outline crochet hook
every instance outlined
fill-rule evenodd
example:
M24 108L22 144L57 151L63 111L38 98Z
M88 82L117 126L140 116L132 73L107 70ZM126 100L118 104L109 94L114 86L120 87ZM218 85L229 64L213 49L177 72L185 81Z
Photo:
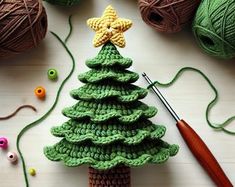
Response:
M152 85L154 86L151 87L153 91L158 97L176 121L176 125L181 135L189 148L198 161L214 182L218 187L233 187L233 186L216 159L211 152L207 146L200 137L184 120L179 118L179 117L175 112L167 101L156 86ZM151 86L153 83L150 78L145 74L147 73L143 73L142 75Z

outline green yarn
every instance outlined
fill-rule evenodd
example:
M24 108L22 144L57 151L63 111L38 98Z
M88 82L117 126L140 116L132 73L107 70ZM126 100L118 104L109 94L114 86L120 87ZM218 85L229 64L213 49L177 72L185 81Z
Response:
M69 32L67 36L64 41L65 45L67 43L70 38L73 31L72 20L73 15L70 15L68 20L69 28Z
M66 6L71 6L76 5L81 1L79 0L44 0L50 3L55 5Z
M177 72L177 73L172 79L172 80L166 83L162 83L158 81L154 81L153 84L149 85L148 88L148 89L152 87L154 84L165 87L168 87L175 83L182 74L187 71L192 71L200 74L207 82L212 89L215 95L214 97L209 103L206 109L206 114L205 114L208 125L214 129L218 131L223 131L228 134L235 135L235 132L227 129L226 128L231 122L235 120L235 116L233 116L221 123L212 123L209 118L210 112L211 110L218 100L219 96L217 89L207 76L201 71L195 68L191 67L185 67L181 69Z
M95 83L101 81L99 80L108 79L113 79L119 82L126 83L132 83L138 80L139 76L137 73L131 72L127 70L123 70L115 69L113 70L112 68L102 67L101 69L97 70L98 69L93 69L83 74L80 74L79 76L79 80L84 83Z
M111 100L107 100L105 103L101 100L102 101L91 101L93 100L87 101L82 101L82 100L73 106L68 108L63 109L63 114L67 117L74 119L81 119L90 118L91 121L97 122L101 122L109 120L113 118L117 119L119 122L124 123L129 123L136 122L138 119L143 118L150 118L154 116L157 112L157 109L154 107L150 107L143 103L139 101L132 102L127 104L119 103L121 102L116 102Z
M60 142L51 147L45 147L44 152L49 159L54 161L58 161L62 160L66 166L73 167L78 166L83 164L87 164L96 169L101 170L107 170L111 168L120 164L125 164L126 166L133 167L141 166L147 163L154 163L159 164L167 161L169 157L177 154L178 150L178 146L174 145L170 145L165 142L161 140L156 140L154 141L146 139L139 144L130 146L123 144L117 142L112 144L112 147L108 145L95 145L90 142L75 144L71 143L64 139L63 138Z
M147 90L131 84L136 81L139 77L136 73L126 70L132 63L131 59L122 57L114 45L108 42L103 46L98 55L94 58L86 61L87 66L91 68L91 70L78 76L80 80L86 84L79 88L74 90L70 93L73 98L79 100L75 105L64 109L63 114L71 119L58 127L53 127L51 131L54 136L62 137L61 141L52 146L44 147L44 153L47 158L53 161L61 161L68 166L79 166L83 164L87 164L95 169L106 170L121 164L131 167L141 166L147 163L163 163L178 152L179 147L176 145L171 145L160 139L165 135L166 127L154 124L147 119L153 117L157 112L157 108L148 106L138 100L147 96Z
M75 60L72 54L66 45L60 38L58 35L53 32L50 33L62 44L62 45L68 54L72 61L72 67L68 75L62 82L57 92L55 100L53 104L49 110L41 117L35 121L25 126L20 132L17 137L16 145L17 147L17 151L18 151L22 162L24 177L26 185L26 187L29 187L28 177L27 176L26 165L23 154L21 151L20 146L20 141L23 135L30 129L37 125L49 116L56 106L59 100L59 97L62 90L65 84L69 79L72 75L75 69ZM69 28L72 29L72 27Z
M99 89L100 90L101 90L103 85L101 84L97 84L95 85L88 83L78 89L76 89L71 91L70 94L74 99L81 99L85 101L88 100L94 99L98 100L99 99L103 99L108 96L110 97L114 97L120 102L129 102L144 98L147 94L147 90L134 85L124 85L118 84L114 85L110 85L110 87L100 93Z
M220 58L227 59L235 57L235 0L204 0L200 5L197 11L193 24L193 31L197 41L199 45L205 52L209 54Z
M140 120L133 125L126 125L120 126L118 120L112 120L103 123L97 126L96 123L90 123L85 121L83 122L72 120L67 121L61 126L51 128L51 133L55 136L60 137L64 137L68 141L74 143L90 140L95 144L106 144L121 140L123 143L128 145L141 143L145 138L158 139L163 137L165 133L166 129L163 125L154 125L151 121L145 120ZM86 134L83 133L86 132Z

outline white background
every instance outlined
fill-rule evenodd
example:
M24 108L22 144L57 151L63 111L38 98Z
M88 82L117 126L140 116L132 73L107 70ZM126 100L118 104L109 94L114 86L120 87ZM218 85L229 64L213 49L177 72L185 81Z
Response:
M26 161L27 168L34 167L38 173L36 177L29 176L30 187L87 187L87 166L72 168L65 167L62 163L48 161L43 154L43 147L54 143L60 140L50 134L50 127L60 125L67 120L61 113L62 108L75 104L76 101L69 96L69 91L82 85L77 79L78 74L89 69L84 65L85 59L94 57L100 49L92 47L92 40L94 36L94 32L86 26L86 19L93 17L100 17L107 4L112 4L116 9L120 17L128 18L133 20L133 27L125 33L127 44L126 48L119 50L123 56L132 58L134 63L131 69L139 73L145 71L153 80L168 81L181 67L188 66L196 67L206 73L219 90L220 99L216 106L212 109L211 120L215 122L222 122L230 116L235 113L235 64L234 60L224 61L209 57L202 52L197 46L189 28L179 34L171 35L160 34L148 27L141 19L136 0L82 0L78 6L70 8L63 8L44 3L48 15L49 29L57 33L60 37L65 38L68 32L68 26L67 22L69 14L74 14L73 21L74 31L68 45L76 59L76 71L64 88L57 106L50 116L36 127L28 131L23 137L20 145ZM16 151L16 136L25 125L37 119L47 111L53 102L59 85L71 69L71 61L66 52L54 37L48 32L46 38L38 48L9 60L1 60L0 65L0 116L9 114L22 104L33 104L38 110L38 114L28 109L23 110L15 117L6 121L0 121L0 135L9 138L9 151ZM232 182L235 183L235 137L215 131L208 126L205 119L205 109L213 94L205 81L198 74L189 72L184 75L175 85L168 89L160 89L180 116L186 120L198 133L202 137L217 159ZM205 187L214 186L210 179L189 151L179 133L172 118L155 96L151 93L143 100L148 104L156 106L159 110L158 114L152 120L156 123L167 125L167 133L163 139L171 143L176 143L180 145L180 150L177 156L172 158L164 165L150 165L132 170L132 187L180 187L184 186L191 187ZM16 165L11 165L6 158L6 152L0 150L0 187L25 187L21 162ZM33 93L34 88L40 85L44 86L47 91L47 97L45 101L38 100ZM56 83L48 80L46 73L51 66L59 71L59 79ZM143 87L148 86L141 76L137 84Z

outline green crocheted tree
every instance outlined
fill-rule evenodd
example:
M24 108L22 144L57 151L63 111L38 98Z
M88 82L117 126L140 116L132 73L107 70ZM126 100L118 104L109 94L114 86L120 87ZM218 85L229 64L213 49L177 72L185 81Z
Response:
M79 80L86 84L85 85L71 92L71 96L75 99L79 100L77 104L63 110L63 114L71 119L60 126L52 128L52 135L64 138L60 142L51 147L46 147L44 150L45 155L51 160L56 161L62 161L68 166L78 166L82 164L87 164L92 167L99 170L107 170L121 164L131 167L141 166L147 163L160 163L164 162L171 156L175 155L178 151L178 146L169 144L161 140L165 133L166 129L164 126L154 124L147 119L154 116L157 112L156 108L147 106L139 100L143 98L147 95L147 90L131 84L139 78L138 74L125 69L131 66L132 60L121 56L113 44L107 43L102 48L98 55L93 59L87 61L86 64L91 70L83 74L79 75Z
M121 56L114 44L110 41L124 46L124 40L120 37L113 38L108 41L105 37L112 38L112 34L103 35L98 33L95 40L99 44L104 43L103 47L95 58L86 61L86 64L91 70L78 76L78 79L85 84L81 87L71 92L71 96L78 101L75 105L64 109L63 114L71 119L60 126L53 127L51 131L54 136L62 137L62 140L54 145L45 148L44 152L48 159L55 161L63 161L66 166L79 166L83 164L89 165L90 181L90 187L130 187L130 167L137 167L149 163L157 164L165 162L170 156L174 156L178 151L178 146L168 144L161 139L164 135L166 130L165 126L153 124L149 119L157 114L157 108L149 106L140 101L147 95L147 90L139 87L133 84L139 77L137 73L127 70L132 64L132 60ZM106 23L114 18L117 19L117 23L113 25L114 29L118 28L125 30L125 23L130 24L130 22L125 20L122 22L117 18L111 6L106 9L107 20L105 16L101 17ZM99 24L104 25L99 19L95 18L89 22L95 30L100 28ZM113 32L109 25L107 25L108 32ZM102 42L99 37L104 39ZM119 28L116 24L120 24Z

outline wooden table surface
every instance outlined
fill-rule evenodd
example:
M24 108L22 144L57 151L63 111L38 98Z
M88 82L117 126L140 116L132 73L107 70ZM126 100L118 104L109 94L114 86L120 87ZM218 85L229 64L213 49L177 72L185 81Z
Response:
M68 119L61 114L61 110L65 107L73 105L76 101L70 97L69 91L82 85L77 79L78 74L88 70L84 63L86 59L94 57L100 49L92 47L92 41L94 34L86 25L86 19L93 17L100 17L106 6L110 4L115 7L120 17L128 18L133 20L133 27L124 34L128 45L123 49L119 49L122 55L133 59L134 63L131 69L139 73L145 71L153 80L168 81L181 67L190 66L195 67L205 72L219 90L220 99L218 103L213 107L210 118L214 122L222 122L235 113L235 64L234 60L226 61L218 60L203 54L197 46L189 29L178 34L172 35L159 34L149 27L142 21L137 7L136 0L82 0L78 6L70 8L63 8L44 3L48 16L49 30L56 32L61 38L65 38L69 30L67 22L69 14L74 14L73 21L74 30L68 45L76 59L76 71L64 87L57 106L50 116L37 126L26 133L23 137L20 145L26 161L27 168L32 167L36 169L37 173L36 177L29 176L30 187L83 187L87 186L87 166L75 168L69 168L60 163L52 162L46 159L43 153L43 147L54 143L60 140L50 134L50 127L61 124ZM10 113L22 104L33 104L38 110L37 114L29 109L25 109L19 112L16 117L5 121L0 121L0 135L9 138L9 151L16 151L16 136L24 126L43 115L53 103L56 93L61 82L71 69L71 61L66 52L54 37L48 32L47 36L38 48L8 60L1 60L0 65L0 115L4 116ZM190 123L197 133L201 136L213 153L232 182L235 183L235 137L221 132L217 132L206 125L205 112L208 102L213 98L214 94L202 77L196 73L188 72L171 88L161 90L178 114ZM210 179L194 158L186 146L177 129L174 121L163 106L151 92L144 100L147 104L156 106L159 110L158 114L152 120L167 127L167 131L164 140L181 145L177 156L172 158L166 163L162 165L149 165L132 170L132 187L184 187L209 187L214 185ZM25 187L22 169L21 161L16 165L11 165L6 158L6 151L0 150L0 187ZM45 101L38 100L33 93L34 88L41 85L47 89L47 97ZM48 81L46 73L49 68L56 68L59 73L59 80L55 82ZM146 88L146 83L141 76L137 84ZM234 121L229 128L235 129Z

